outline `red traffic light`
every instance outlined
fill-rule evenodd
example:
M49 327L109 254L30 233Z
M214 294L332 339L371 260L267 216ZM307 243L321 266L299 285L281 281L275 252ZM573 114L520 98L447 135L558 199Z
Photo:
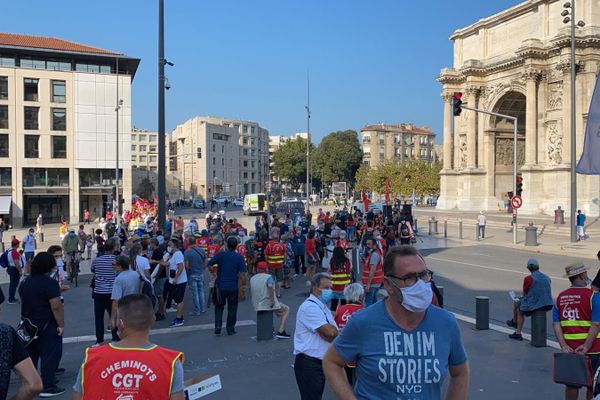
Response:
M454 92L454 99L457 100L461 100L462 98L462 93L460 92Z
M519 176L517 178L517 183L521 183L523 182L523 178Z

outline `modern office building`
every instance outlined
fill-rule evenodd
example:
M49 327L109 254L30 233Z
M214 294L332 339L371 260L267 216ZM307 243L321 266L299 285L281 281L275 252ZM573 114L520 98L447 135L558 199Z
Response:
M413 160L422 160L431 163L435 162L436 159L434 150L435 134L426 127L417 127L412 124L399 124L395 125L383 124L369 125L361 129L362 136L363 158L363 163L373 166L379 165L383 163L387 160L405 162Z
M220 195L240 196L249 193L263 192L268 185L269 166L268 151L269 136L268 131L255 122L206 116L197 116L180 125L171 133L168 152L170 174L177 176L181 183L180 197L187 199L198 195L207 199Z
M100 216L113 207L112 194L115 187L115 171L118 165L120 192L126 203L131 199L131 158L130 151L131 107L131 84L140 60L112 51L54 38L6 33L0 33L0 196L0 214L15 226L31 225L41 213L46 223L57 222L64 219L72 223L80 221L84 210L89 209L93 217Z

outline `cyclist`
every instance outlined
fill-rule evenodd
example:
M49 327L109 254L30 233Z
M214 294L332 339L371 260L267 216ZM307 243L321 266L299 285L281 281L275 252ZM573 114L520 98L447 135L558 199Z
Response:
M67 255L66 260L67 275L69 278L69 280L72 280L72 262L73 258L76 258L78 254L80 241L76 234L74 229L71 229L68 234L62 241L63 252Z

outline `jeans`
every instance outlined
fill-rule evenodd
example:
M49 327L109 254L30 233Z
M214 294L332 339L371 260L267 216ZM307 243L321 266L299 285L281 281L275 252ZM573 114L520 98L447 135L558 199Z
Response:
M304 254L300 255L295 255L295 264L294 262L295 270L296 275L300 275L300 270L304 275L306 272L306 266L304 262L305 256Z
M480 236L483 240L485 237L485 225L478 225L478 240Z
M55 372L59 365L62 354L62 345L63 347L62 337L57 334L57 326L55 322L48 324L46 328L40 331L37 339L33 341L27 349L34 366L37 368L38 360L40 363L40 370L44 389L55 387Z
M94 305L95 324L96 342L101 344L104 340L104 316L106 311L111 316L111 310L112 302L110 293L106 294L93 293ZM119 337L117 334L117 330L116 328L111 331L113 341L118 341Z
M19 286L20 276L19 272L16 267L9 266L7 269L7 272L9 276L10 280L9 286L8 301L10 302L14 302L15 300L15 296L18 286Z
M192 294L192 298L194 307L194 312L197 313L205 312L206 310L205 292L204 287L204 275L190 275L188 281L188 285Z
M295 358L294 371L296 380L301 396L301 400L321 400L323 394L325 383L325 377L322 366L322 361L313 357L310 357L303 354L297 354Z
M221 330L222 326L222 322L225 303L227 303L227 316L226 329L229 334L235 331L235 326L237 318L238 296L238 290L230 291L224 290L220 290L221 296L221 301L217 303L216 299L214 300L215 304L215 329Z
M376 296L376 294L379 289L380 285L376 284L377 285L372 285L367 293L365 293L365 306L368 306L373 304L377 301Z

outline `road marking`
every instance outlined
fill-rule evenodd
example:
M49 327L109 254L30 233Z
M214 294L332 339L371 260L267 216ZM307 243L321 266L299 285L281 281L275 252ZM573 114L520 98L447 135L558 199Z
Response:
M172 328L163 328L151 330L150 333L151 336L156 335L197 331L209 330L214 329L214 323L208 323L210 324L192 325L184 326ZM85 336L69 337L63 339L63 344L76 343L87 342L96 340L96 335L87 335ZM256 322L252 320L244 320L236 322L236 327L245 326L249 326L256 325Z
M424 258L438 261L445 262L449 262L462 265L479 268L480 269L494 270L497 271L514 273L525 276L530 274L529 272L519 271L508 269L496 267L486 266L479 264L473 264L460 261L429 256ZM551 278L564 281L568 281L568 279L561 277L549 275Z
M489 325L490 329L501 333L510 334L514 333L514 330L509 329L495 324L490 323ZM458 320L475 325L476 321L474 318L453 312L451 312ZM558 342L551 340L547 340L547 346L560 350L560 346ZM531 341L531 335L526 333L522 333L523 338L526 340Z

